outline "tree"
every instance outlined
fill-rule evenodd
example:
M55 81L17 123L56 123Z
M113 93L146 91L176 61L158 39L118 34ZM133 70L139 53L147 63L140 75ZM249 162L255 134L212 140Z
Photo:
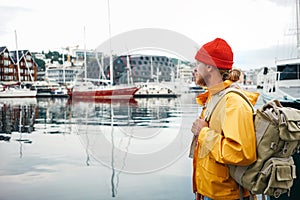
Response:
M45 71L45 61L37 58L34 59L37 65L38 71Z

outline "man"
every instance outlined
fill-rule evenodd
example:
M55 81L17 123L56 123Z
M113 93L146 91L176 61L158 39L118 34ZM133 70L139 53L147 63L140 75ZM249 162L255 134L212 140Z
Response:
M211 116L209 122L204 119L205 113L208 112L206 106L214 95L218 95L225 89L229 87L233 87L235 81L239 80L240 71L236 70L232 70L233 58L233 53L230 47L226 41L220 38L216 39L203 45L196 54L197 66L195 76L196 84L208 87L208 92L198 95L197 101L203 108L201 116L193 122L192 131L196 139L196 144L193 157L193 189L196 194L196 199L213 199L232 200L240 198L240 191L239 186L229 174L228 164L235 165L246 166L256 161L256 143L254 126L253 121L253 112L251 106L238 94L232 92L225 95L216 107ZM246 91L242 91L249 99L252 104L255 104L259 94ZM248 199L250 194L247 190L242 190L244 199Z

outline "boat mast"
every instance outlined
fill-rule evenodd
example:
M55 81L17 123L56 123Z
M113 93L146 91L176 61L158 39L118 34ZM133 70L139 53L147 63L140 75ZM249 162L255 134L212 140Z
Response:
M300 24L299 26L300 18L299 12L300 8L300 1L298 0L296 0L296 26L297 42L297 56L299 59L300 55L300 37L299 32Z
M133 84L133 80L131 70L130 60L129 55L129 51L127 57L126 55L127 70L127 79L128 85Z
M177 64L177 69L176 78L179 79L180 65L181 67L181 61L178 57Z
M111 26L110 11L110 4L109 0L108 1L108 17L109 33L109 43L110 47L109 51L110 61L110 82L112 86L113 84L113 66L112 51L111 36Z
M150 78L153 79L153 58L151 55L150 59L151 57L150 62L150 66L151 74Z
M31 71L28 64L27 60L25 58L25 63L27 70L28 70L31 82L34 82L34 79L33 79ZM24 52L22 53L24 54ZM26 55L24 55L24 56L25 56Z
M63 59L62 57L63 72L63 82L65 85L65 63L64 59L65 61L64 52L65 48L62 48L62 55Z
M19 59L18 48L17 37L17 33L15 29L15 36L16 48L16 52L17 64L18 78L19 83L21 81L20 72Z

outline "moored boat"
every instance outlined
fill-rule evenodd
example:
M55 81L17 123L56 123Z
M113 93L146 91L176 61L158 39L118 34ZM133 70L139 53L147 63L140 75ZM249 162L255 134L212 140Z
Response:
M205 88L204 88L200 86L196 85L196 84L194 81L190 83L188 87L189 87L188 91L190 92L201 93L205 92Z
M96 99L94 100L101 99L128 99L132 98L134 94L139 88L135 86L112 86L108 85L104 86L97 86L90 82L82 82L84 83L77 84L73 87L72 92L72 99L80 99L85 100Z
M17 83L11 83L13 84L7 83L1 83L0 88L0 98L31 98L31 97L35 98L38 91L34 90L24 87L23 88L19 82Z
M295 59L283 60L276 62L276 72L269 72L266 76L264 83L262 94L263 100L266 102L275 99L279 100L282 105L296 108L300 110L300 58Z
M37 90L37 97L67 97L69 96L68 91L68 89L64 86L54 82L40 81L36 81L32 86L33 89Z
M176 97L181 95L175 92L169 87L161 83L144 83L139 86L140 88L134 93L134 97Z
M263 86L262 97L265 102L273 99L277 99L284 106L293 107L300 110L300 56L298 51L298 54L296 58L287 59L281 60L276 60L276 71L269 69L265 69L264 73L265 77L263 81ZM300 24L299 19L300 19L299 10L300 4L299 0L296 0L296 10L297 26L298 28ZM299 29L297 28L296 35L297 33L297 48L300 44L300 40Z

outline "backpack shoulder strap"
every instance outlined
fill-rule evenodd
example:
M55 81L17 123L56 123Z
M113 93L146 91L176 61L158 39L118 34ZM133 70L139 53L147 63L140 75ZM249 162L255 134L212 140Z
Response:
M231 92L233 92L239 95L245 99L245 101L249 104L251 108L253 113L255 113L254 107L253 106L246 95L239 89L233 87L229 87L212 96L210 100L207 105L205 114L204 119L207 121L209 121L211 116L217 105L225 95Z

